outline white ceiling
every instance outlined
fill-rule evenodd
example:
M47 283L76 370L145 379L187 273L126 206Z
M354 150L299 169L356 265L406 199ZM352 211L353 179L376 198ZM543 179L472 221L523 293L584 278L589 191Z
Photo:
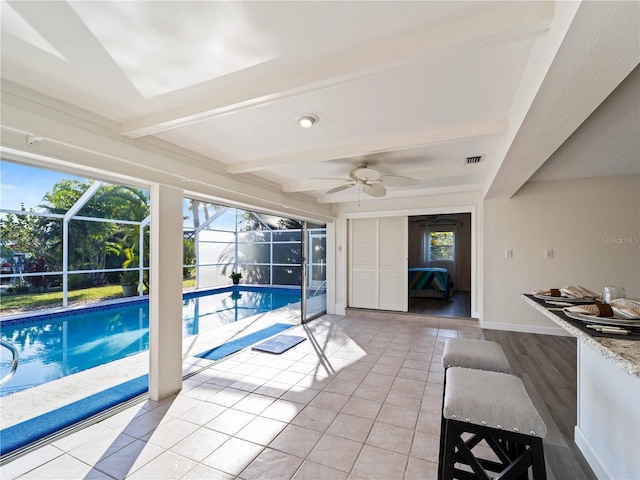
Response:
M421 181L416 187L388 187L388 197L475 190L485 192L509 176L511 146L526 137L521 129L545 123L526 116L541 96L531 86L539 76L539 92L571 88L552 67L570 38L584 45L598 32L597 42L639 42L631 37L638 9L634 2L606 8L617 13L598 25L604 15L592 6L571 7L553 2L346 2L34 2L2 1L2 78L102 116L120 125L119 133L129 138L155 137L203 155L232 175L254 175L274 183L284 192L302 192L322 202L347 202L357 195L353 188L330 196L324 193L339 182L318 179L343 177L362 160L383 174L414 176ZM616 68L603 64L609 73L600 91L605 95L566 123L564 138L555 138L556 149L633 68L618 59ZM547 179L576 176L576 166L542 170L537 177ZM550 155L520 170L531 171L503 189L513 194ZM632 147L618 150L625 159L614 173L629 173L634 167ZM302 129L295 120L303 113L317 114L319 121L312 129ZM465 166L465 157L483 155L481 164ZM589 36L576 23L590 24ZM588 175L607 174L594 166ZM634 61L634 52L617 56ZM603 63L599 57L584 62ZM596 89L587 85L585 96Z

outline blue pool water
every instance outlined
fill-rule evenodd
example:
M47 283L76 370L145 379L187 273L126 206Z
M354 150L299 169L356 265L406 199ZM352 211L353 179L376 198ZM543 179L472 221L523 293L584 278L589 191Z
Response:
M144 351L148 350L149 330L148 301L138 301L124 304L83 309L67 313L32 317L24 320L4 322L0 325L0 336L16 346L19 351L20 364L14 377L0 388L0 397ZM244 318L279 308L300 301L300 291L295 289L285 289L241 287L228 287L206 292L185 293L183 303L183 337L189 337ZM0 352L0 376L10 372L11 354L3 347Z

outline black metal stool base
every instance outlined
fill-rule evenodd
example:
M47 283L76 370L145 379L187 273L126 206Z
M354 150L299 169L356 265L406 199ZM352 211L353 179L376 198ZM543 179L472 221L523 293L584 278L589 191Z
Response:
M523 480L529 478L528 471L531 466L534 480L546 480L546 474L542 438L538 437L489 427L461 421L442 418L443 426L442 430L444 435L440 442L440 459L439 472L440 480L466 479L498 480ZM472 451L483 439L495 454L500 461L489 460L476 457ZM469 466L472 472L455 468L456 462ZM466 441L462 437L464 433L472 434ZM499 474L490 476L487 472L493 472Z

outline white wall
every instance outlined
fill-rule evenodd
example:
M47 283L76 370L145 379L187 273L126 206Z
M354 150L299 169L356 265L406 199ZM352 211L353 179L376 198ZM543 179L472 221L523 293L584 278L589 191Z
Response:
M558 334L560 329L545 317L525 305L519 295L537 289L557 288L567 285L582 285L598 292L606 285L624 286L628 296L640 298L640 175L622 176L540 182L529 182L511 199L489 200L484 201L484 289L482 327ZM544 249L553 249L553 259L544 259ZM513 259L505 259L504 249L513 249Z

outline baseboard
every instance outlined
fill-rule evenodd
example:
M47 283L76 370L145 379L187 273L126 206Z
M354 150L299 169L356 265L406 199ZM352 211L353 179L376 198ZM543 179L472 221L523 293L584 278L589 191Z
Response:
M335 315L340 315L344 316L346 313L346 308L345 304L340 304L342 303L338 304L335 304Z
M525 333L529 333L549 335L560 336L573 336L558 326L545 326L522 324L491 322L481 321L479 326L483 329L509 331Z
M579 449L595 475L600 480L609 479L613 478L602 463L599 457L582 431L577 425L574 429L574 440Z

